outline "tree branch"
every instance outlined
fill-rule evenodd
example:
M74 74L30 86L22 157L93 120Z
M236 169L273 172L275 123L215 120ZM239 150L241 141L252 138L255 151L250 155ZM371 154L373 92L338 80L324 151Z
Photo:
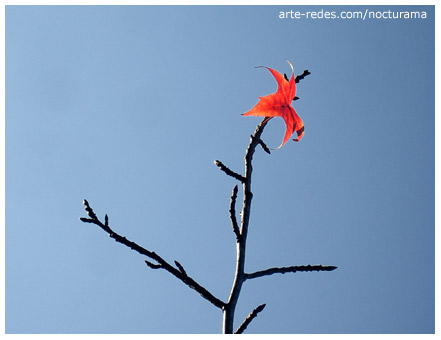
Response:
M295 83L299 83L299 81L304 79L306 76L311 74L308 70L304 70L302 74L297 76L296 75L295 82ZM293 101L297 100L300 98L296 96L293 99ZM287 77L285 73L285 77L287 80Z
M253 310L239 327L236 331L235 334L242 334L243 332L254 318L256 317L259 312L260 312L265 308L266 304L262 304Z
M230 209L229 209L231 224L232 222L233 231L235 234L237 242L239 242L241 238L240 232L237 221L235 208L238 190L238 186L236 185L233 189L230 202Z
M243 201L240 228L236 216L236 204L238 189L237 184L233 189L230 201L229 213L233 231L236 237L236 271L228 302L224 302L214 296L206 289L189 276L182 265L178 261L174 260L174 267L156 253L146 249L116 233L110 228L107 213L102 224L90 206L87 200L83 201L88 217L80 217L82 222L95 224L108 233L111 238L154 261L145 260L146 265L152 269L164 269L194 290L211 303L223 311L223 334L229 334L233 333L234 316L236 307L243 283L247 280L279 273L315 271L329 271L336 270L335 266L310 265L304 266L276 267L252 273L245 273L245 263L246 243L253 195L251 190L252 160L256 148L259 144L265 152L271 154L270 150L265 143L260 139L267 122L272 118L266 116L258 126L251 137L250 142L246 150L244 159L245 163L245 170L244 175L234 172L217 159L214 164L226 174L241 182L243 186ZM265 308L266 304L262 304L253 310L235 332L235 334L241 334L255 317ZM295 84L312 73L305 69L302 74L295 77ZM289 82L288 76L284 74L285 79ZM297 100L298 96L292 99Z
M199 284L193 279L189 277L180 263L176 261L175 262L177 269L171 265L165 260L157 254L144 248L120 235L116 233L109 227L107 214L105 220L105 224L102 223L97 217L90 206L87 200L82 201L86 211L90 218L80 218L80 220L86 223L92 223L98 226L109 234L109 236L117 242L122 244L136 251L140 254L148 257L157 262L157 264L147 261L145 261L148 266L153 269L164 269L179 279L189 287L193 289L203 297L217 307L222 309L225 305L225 303L211 294L208 290Z
M295 83L299 83L299 81L304 79L307 76L311 74L308 70L304 70L302 74L296 76L295 81Z
M214 162L216 166L217 166L228 175L234 178L243 183L245 180L245 178L241 175L233 171L223 164L221 161L217 160Z
M317 271L332 271L338 268L334 266L310 265L305 265L307 266L301 265L303 266L297 266L283 267L277 268L277 267L251 273L245 273L245 279L251 279L260 277L270 275L277 273L285 274L286 273L304 272Z
M251 138L245 154L245 174L243 182L243 205L241 215L241 225L240 232L241 238L236 244L236 270L234 280L228 302L223 309L223 334L232 334L233 332L234 316L235 310L242 286L245 279L245 274L244 270L245 264L246 242L248 231L252 197L251 186L252 164L253 155L258 144L259 146L260 137L263 132L264 128L269 120L266 116L257 127Z
M264 142L259 138L259 140L258 141L262 148L266 153L271 154L271 151L270 150Z
M185 276L187 276L187 274L185 270L181 264L176 260L174 261L177 267L181 273Z

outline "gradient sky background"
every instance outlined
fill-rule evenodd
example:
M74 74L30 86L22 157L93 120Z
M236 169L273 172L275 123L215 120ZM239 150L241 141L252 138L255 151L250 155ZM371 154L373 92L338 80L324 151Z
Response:
M220 333L223 313L168 273L147 268L143 257L110 239L103 231L78 219L85 214L81 201L86 197L100 218L108 213L112 229L172 262L178 260L190 275L222 300L227 300L235 271L235 242L228 215L229 198L235 181L217 169L213 162L217 158L236 171L243 171L243 153L260 118L240 116L254 106L260 97L276 91L276 84L269 71L253 67L265 65L289 74L288 58L298 74L307 69L312 73L297 85L300 99L293 104L306 125L301 143L290 142L269 156L259 149L254 157L253 202L245 270L250 272L276 266L318 264L339 266L334 272L279 274L245 282L236 313L236 328L258 304L268 304L248 328L246 333L434 333L434 304L434 7L299 6L187 7L71 7L7 6L6 19L6 333ZM403 20L278 19L281 10L318 11L322 9L330 11L355 10L427 10L428 19ZM285 129L282 119L272 119L262 137L269 146L279 146Z

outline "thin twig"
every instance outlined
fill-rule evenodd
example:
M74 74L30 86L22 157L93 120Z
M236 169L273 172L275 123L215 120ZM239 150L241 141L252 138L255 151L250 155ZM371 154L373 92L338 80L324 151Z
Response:
M308 70L304 70L302 74L296 76L295 81L295 83L299 83L299 81L304 79L307 76L311 74Z
M271 152L269 148L267 146L262 140L262 139L259 138L259 141L258 141L262 148L266 153L271 154Z
M241 238L240 232L237 221L235 208L238 190L238 186L236 185L233 189L230 201L230 209L229 209L231 224L232 222L233 231L236 237L237 242L239 242Z
M157 254L144 248L120 235L114 232L108 225L108 217L106 220L107 224L103 224L97 217L90 206L87 200L83 201L86 212L92 218L80 218L80 220L86 223L92 223L98 226L108 233L110 237L114 239L116 242L120 243L157 262L157 264L155 264L146 260L146 264L153 269L164 269L179 279L189 287L193 289L203 297L217 307L222 309L225 305L225 303L211 294L208 290L199 284L193 279L189 277L180 263L176 261L175 262L177 269L171 265L165 260Z
M295 82L295 83L299 83L299 81L304 79L306 76L311 74L308 70L304 70L302 74L297 76L296 75ZM299 97L295 96L293 99L293 101L295 101L299 99Z
M177 267L183 275L187 276L187 274L185 270L181 264L177 261L176 260L174 261Z
M259 312L260 312L265 308L266 304L261 304L263 305L260 305L251 312L244 321L239 327L236 331L235 334L242 334L243 332L254 318L256 317Z
M88 202L85 198L83 201L83 206L84 204L87 215L93 220L96 220L97 218L96 214L93 211L90 207Z
M285 274L286 273L304 272L317 271L333 271L338 267L333 266L311 265L304 265L300 266L296 266L284 267L277 268L277 267L251 273L245 273L245 279L251 279L260 277L270 275L277 273Z
M223 164L221 161L217 160L215 161L214 162L217 167L218 167L228 175L234 178L243 183L245 180L245 178L241 175L233 171Z

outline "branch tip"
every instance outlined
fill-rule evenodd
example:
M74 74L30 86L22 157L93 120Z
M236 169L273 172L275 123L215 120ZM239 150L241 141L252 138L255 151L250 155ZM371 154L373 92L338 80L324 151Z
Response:
M215 160L214 163L217 167L228 175L243 183L245 180L245 178L241 175L233 171L226 166L220 161L219 160Z
M174 262L178 268L181 273L186 276L187 276L187 274L182 265L176 260Z
M87 215L93 219L93 220L97 220L97 217L90 206L88 201L85 199L83 199L83 204L85 208Z
M261 304L252 311L247 317L244 321L239 327L236 331L235 334L242 334L243 332L247 327L250 323L257 315L259 313L265 308L266 304Z
M162 268L162 265L160 264L155 264L147 260L145 260L146 265L153 269L158 269Z
M255 310L257 313L262 311L266 306L266 304L261 304L263 305L258 306Z
M264 151L269 154L271 154L271 151L270 150L264 142L259 138L259 143Z
M296 83L297 83L301 80L302 80L307 76L311 74L308 70L304 70L303 73L297 76L296 75L295 82Z

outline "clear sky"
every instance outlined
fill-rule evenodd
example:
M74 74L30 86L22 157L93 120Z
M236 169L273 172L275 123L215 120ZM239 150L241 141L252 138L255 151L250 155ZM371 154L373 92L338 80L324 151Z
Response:
M165 271L148 269L142 256L117 243L94 225L82 223L78 217L86 216L81 201L86 197L101 219L107 212L112 229L172 262L177 259L191 276L222 300L228 299L234 273L235 241L228 215L229 198L236 181L222 173L213 163L217 158L237 172L243 171L243 156L250 136L261 118L240 116L255 105L260 97L276 91L276 84L269 71L254 66L264 65L289 74L289 59L298 74L307 69L312 74L299 83L295 108L305 124L305 135L299 144L292 141L270 155L258 149L254 158L253 199L245 270L250 272L277 266L317 264L339 266L334 272L279 274L245 282L236 313L236 327L258 304L268 304L248 328L247 333L433 333L435 329L434 208L434 102L434 7L269 6L201 7L6 6L6 333L220 333L222 312ZM333 11L427 11L426 19L279 19L279 11L318 11ZM282 118L271 119L262 137L271 148L280 145L285 129Z

